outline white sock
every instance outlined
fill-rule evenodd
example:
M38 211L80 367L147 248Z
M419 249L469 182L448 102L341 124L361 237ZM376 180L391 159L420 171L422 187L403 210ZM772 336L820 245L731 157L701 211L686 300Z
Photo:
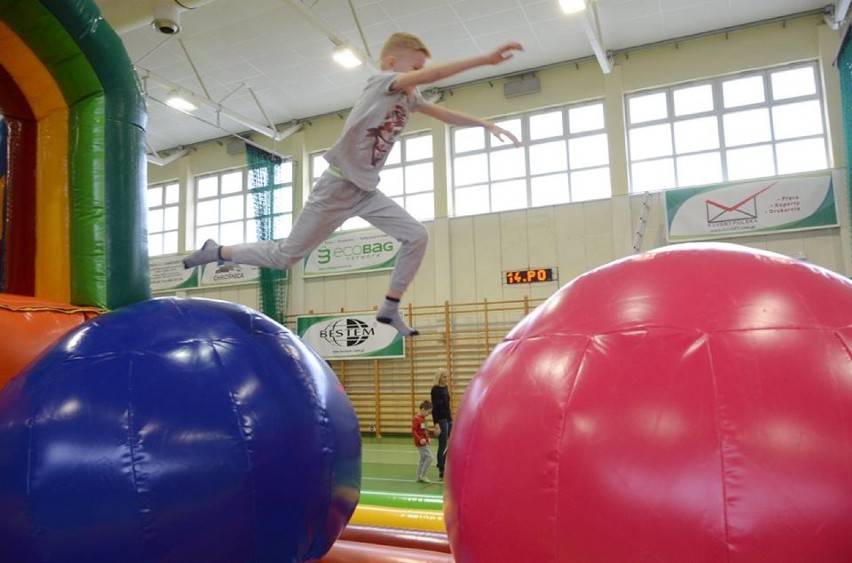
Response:
M219 253L221 247L212 239L208 239L201 248L183 259L183 264L185 269L221 260Z
M398 332L404 336L414 336L419 334L417 330L410 327L405 323L399 312L399 300L387 297L379 308L377 312L376 318L379 322L392 325Z

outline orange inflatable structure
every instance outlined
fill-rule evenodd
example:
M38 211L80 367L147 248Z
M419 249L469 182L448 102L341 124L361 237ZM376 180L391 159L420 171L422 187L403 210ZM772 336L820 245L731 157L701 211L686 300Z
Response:
M27 364L71 329L100 314L101 310L90 307L83 307L53 302L35 298L8 294L0 294L0 389Z

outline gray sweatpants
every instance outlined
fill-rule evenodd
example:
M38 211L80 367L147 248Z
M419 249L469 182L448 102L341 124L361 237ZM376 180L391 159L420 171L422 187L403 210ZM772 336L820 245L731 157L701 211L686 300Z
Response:
M278 269L287 269L318 246L347 219L358 215L388 235L400 241L401 245L390 281L390 289L403 292L408 288L421 263L427 247L428 235L424 226L394 201L380 191L365 191L346 180L325 172L315 185L290 234L287 238L276 241L264 241L234 245L232 249L232 258L235 263Z
M417 480L420 481L426 478L427 470L432 465L433 458L429 444L417 447L419 454L419 459L417 471Z

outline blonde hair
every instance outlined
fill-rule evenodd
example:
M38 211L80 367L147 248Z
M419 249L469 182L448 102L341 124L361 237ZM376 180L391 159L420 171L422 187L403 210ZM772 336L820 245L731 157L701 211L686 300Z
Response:
M411 33L405 32L396 32L389 37L384 44L380 53L380 59L383 60L387 57L397 54L402 50L422 51L427 57L431 58L431 54L429 50L420 38Z
M441 377L445 375L449 378L449 370L445 368L439 368L436 373L434 379L433 386L435 386L439 385L440 379Z

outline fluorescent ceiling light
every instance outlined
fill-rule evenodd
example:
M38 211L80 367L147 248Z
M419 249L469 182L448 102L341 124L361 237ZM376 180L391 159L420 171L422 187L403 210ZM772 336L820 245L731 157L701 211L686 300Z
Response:
M581 12L586 9L586 0L559 0L560 7L565 14L572 14Z
M346 68L352 68L361 65L362 62L358 56L346 45L338 45L334 47L333 54L333 58L337 63Z
M183 95L178 91L173 90L169 92L166 101L169 106L182 111L194 111L199 109L199 105L187 97Z

